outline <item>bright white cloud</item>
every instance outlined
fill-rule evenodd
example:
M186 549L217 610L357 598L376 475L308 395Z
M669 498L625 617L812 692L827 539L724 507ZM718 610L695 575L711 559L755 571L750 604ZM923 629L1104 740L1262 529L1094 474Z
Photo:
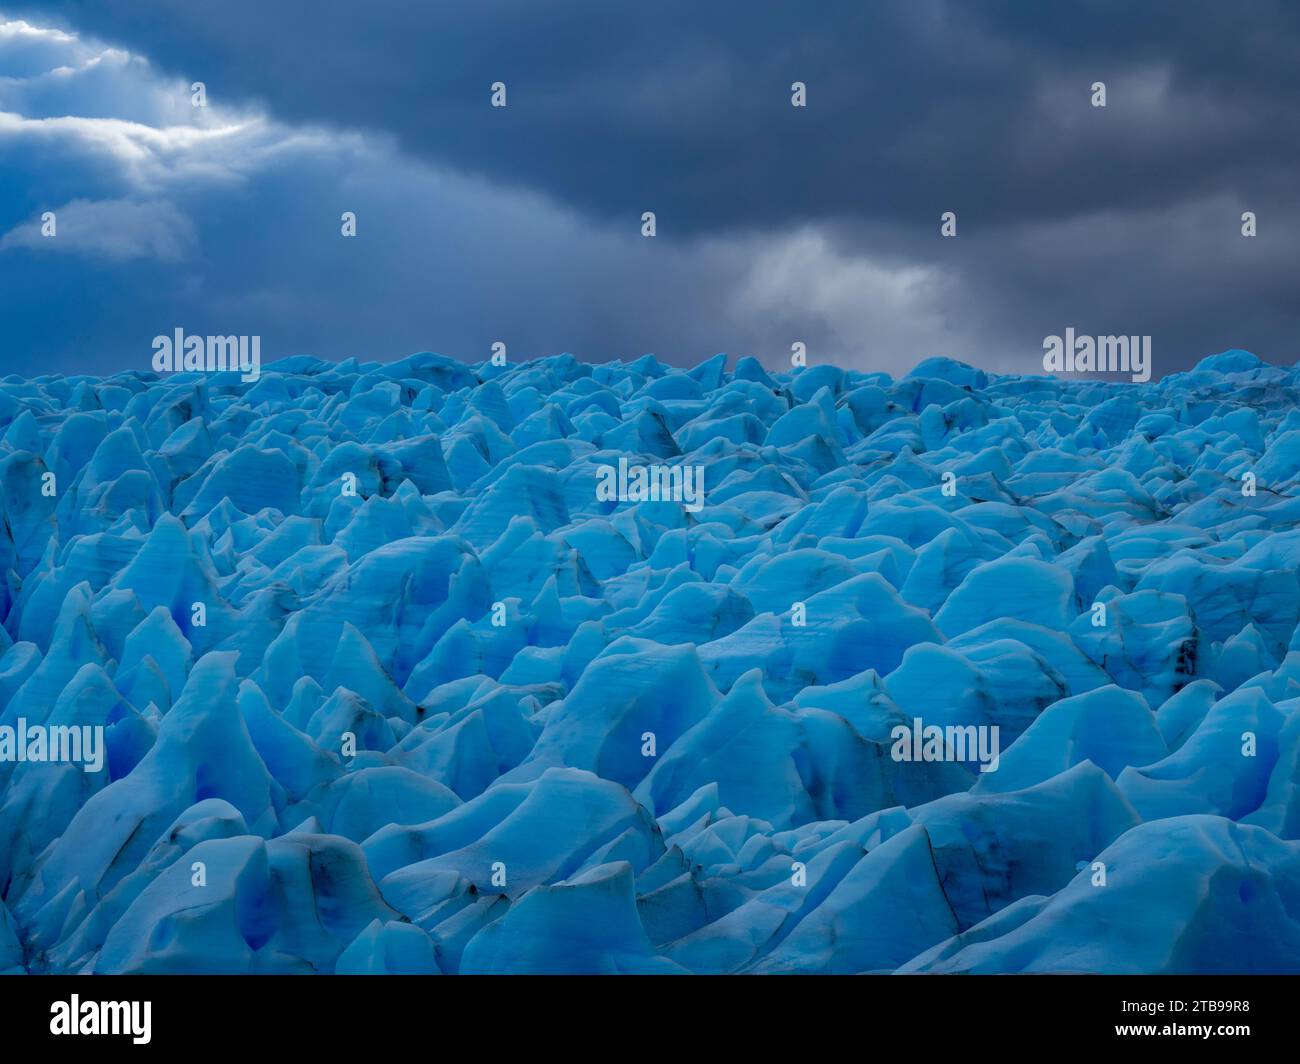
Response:
M171 203L164 201L148 203L114 200L93 201L75 200L55 210L56 236L44 236L40 221L16 227L0 239L0 251L17 247L37 248L46 251L91 254L115 261L154 257L162 262L176 262L183 258L194 243L195 235L191 222Z
M76 43L79 38L57 28L36 26L20 19L0 21L0 40L22 40L72 44Z
M841 250L821 228L810 227L757 243L747 272L733 293L729 314L739 320L748 320L759 330L785 331L793 342L814 334L836 340L836 350L816 353L855 368L892 370L932 354L951 355L966 348L972 339L944 326L944 304L955 296L958 279L936 267L887 261Z

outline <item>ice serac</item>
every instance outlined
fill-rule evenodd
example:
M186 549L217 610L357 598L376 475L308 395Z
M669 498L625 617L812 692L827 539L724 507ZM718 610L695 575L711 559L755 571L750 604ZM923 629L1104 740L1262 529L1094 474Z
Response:
M893 969L936 942L951 936L958 927L939 881L927 832L919 826L905 829L859 859L822 901L750 970L759 973L794 973L842 974Z
M1013 914L1006 913L912 960L902 970L921 972L1078 973L1102 971L1125 974L1300 973L1300 925L1296 905L1295 883L1300 844L1280 840L1265 830L1210 816L1185 816L1137 826L1097 856L1108 872L1105 887L1095 886L1091 867L1050 898L1036 898ZM1163 901L1159 906L1147 900L1153 882Z
M632 869L625 861L596 867L570 879L542 886L529 893L501 919L486 926L471 939L461 958L460 972L467 974L674 974L687 971L655 953L637 916Z
M291 833L269 843L249 836L201 843L187 854L187 861L174 864L145 888L110 931L93 969L102 974L239 972L332 972L342 952L372 920L393 920L398 916L382 902L357 845L341 838Z
M588 973L1115 972L1296 972L1300 943L1300 372L1233 349L1153 383L998 374L936 356L900 378L821 362L791 370L718 354L689 369L647 356L593 366L568 355L475 366L424 351L392 364L299 356L266 363L256 383L233 374L0 379L0 972ZM617 470L657 486L650 497L609 486Z
M442 974L437 961L435 944L425 932L411 924L393 920L386 923L377 918L340 954L335 966L335 974L352 975L384 975L388 974L409 975Z

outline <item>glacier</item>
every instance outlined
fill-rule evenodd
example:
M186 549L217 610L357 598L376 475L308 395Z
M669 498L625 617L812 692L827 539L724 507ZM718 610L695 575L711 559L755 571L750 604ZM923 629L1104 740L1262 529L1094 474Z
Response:
M1151 383L997 374L931 357L900 378L825 364L778 372L721 354L687 370L646 357L594 365L565 355L501 366L421 353L394 363L282 358L250 383L235 373L7 377L0 381L0 726L9 734L102 735L100 766L0 749L0 973L1300 973L1300 372L1231 350ZM894 736L921 727L998 739L995 767L941 744L935 756L898 757ZM689 486L699 471L698 498L625 497L630 470Z

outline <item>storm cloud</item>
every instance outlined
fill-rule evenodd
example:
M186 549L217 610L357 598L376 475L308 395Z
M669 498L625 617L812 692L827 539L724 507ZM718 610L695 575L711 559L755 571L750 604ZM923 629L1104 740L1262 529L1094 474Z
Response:
M1278 364L1296 361L1300 216L1295 197L1300 124L1300 11L1292 5L968 3L625 5L578 3L279 5L233 0L217 5L97 2L25 5L6 14L40 31L0 33L0 256L1 368L41 358L54 370L133 367L144 337L174 326L263 334L270 352L391 358L428 348L478 361L499 338L516 358L569 350L589 360L654 354L690 364L721 350L777 363L801 340L815 359L898 372L935 353L1020 373L1040 367L1043 336L1063 330L1152 335L1158 375L1228 347L1245 347ZM56 244L31 237L41 211L66 206L69 223L100 217L107 231ZM190 82L203 81L211 106L196 114L187 97ZM358 212L358 238L339 237L340 211ZM509 106L489 107L490 85L505 82ZM639 236L645 210L657 213L658 236ZM943 211L957 214L957 237L939 235ZM1256 213L1258 236L1242 237L1242 212ZM793 82L807 85L807 107L791 107ZM1096 81L1106 83L1107 106L1091 106Z

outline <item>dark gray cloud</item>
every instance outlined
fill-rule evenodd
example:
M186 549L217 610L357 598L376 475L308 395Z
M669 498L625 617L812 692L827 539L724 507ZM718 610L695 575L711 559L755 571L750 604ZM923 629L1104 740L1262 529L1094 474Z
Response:
M1244 11L1219 3L945 3L928 0L871 4L840 0L815 5L667 2L651 5L580 2L413 5L397 0L358 5L325 0L309 8L245 0L208 4L78 0L59 6L73 23L141 50L165 70L207 81L216 96L257 97L283 119L390 131L408 149L446 165L513 181L614 218L657 208L677 233L844 217L927 224L941 204L966 207L977 226L1105 209L1160 205L1233 187L1246 192L1294 171L1300 152L1300 9L1289 3L1259 3ZM488 111L488 86L498 79L510 86L510 107ZM1088 85L1106 80L1111 101L1104 112L1090 107ZM788 105L793 80L808 83L810 106L800 111Z
M1232 345L1281 363L1294 361L1300 304L1287 284L1300 266L1295 178L1300 147L1300 10L1294 4L1108 3L823 3L814 5L533 3L312 5L77 1L27 5L27 21L115 44L134 59L0 92L0 111L124 118L162 128L155 90L203 79L214 107L266 115L264 134L232 139L230 158L164 144L140 173L88 147L95 137L0 139L0 160L15 165L0 181L0 273L25 290L27 326L12 326L10 347L28 352L58 324L39 322L37 308L58 305L48 287L113 285L118 294L96 319L91 294L77 335L117 360L158 316L250 312L279 346L335 357L433 347L474 359L499 337L522 355L571 350L588 359L655 353L689 363L722 349L777 360L797 338L838 361L896 371L939 352L1000 369L1035 370L1047 332L1152 333L1160 374ZM130 201L150 236L153 259L122 255L123 232L97 236L100 257L51 256L12 228L53 202ZM48 70L50 41L0 53L0 73ZM325 219L359 200L365 239L343 243ZM657 211L660 237L643 242L635 232L643 209ZM959 237L939 238L939 214L957 211ZM489 85L507 82L509 107L488 107ZM1260 236L1241 237L1240 213L1258 212ZM182 214L172 243L157 228L172 208ZM808 108L790 107L792 81L808 83ZM1089 105L1091 83L1106 82L1108 107Z

